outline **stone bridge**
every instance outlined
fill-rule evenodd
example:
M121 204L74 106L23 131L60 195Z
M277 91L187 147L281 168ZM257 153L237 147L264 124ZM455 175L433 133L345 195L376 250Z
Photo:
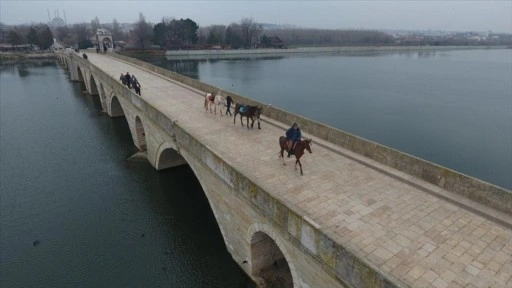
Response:
M157 171L187 163L200 182L219 226L228 251L246 274L258 283L278 283L278 287L512 287L512 192L302 117L174 73L134 59L115 54L88 53L88 60L69 51L57 54L63 66L69 70L71 80L80 82L83 90L100 98L103 109L111 117L125 117L135 144ZM232 118L204 112L203 104L205 92L218 92L222 95L231 95L237 103L257 104L263 107L262 129L248 129L232 122ZM286 158L286 167L278 157L278 138L293 121L299 122L306 137L313 139L313 153L303 156L304 177L293 168L294 160ZM137 95L119 81L120 73L135 74L142 87L142 96Z

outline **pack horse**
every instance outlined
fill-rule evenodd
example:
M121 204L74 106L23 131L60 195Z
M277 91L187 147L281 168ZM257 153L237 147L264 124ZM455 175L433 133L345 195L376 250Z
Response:
M220 109L220 115L223 116L223 112L222 110L224 106L227 106L226 101L222 96L217 94L211 93L207 93L205 97L204 104L205 111L209 111L208 110L216 115L217 107L218 106L220 106L219 111ZM214 110L212 112L212 106L214 106Z
M246 117L247 121L247 128L249 129L249 118L251 121L251 126L250 128L253 128L255 120L258 122L258 129L261 129L260 122L260 118L262 110L260 107L240 104L236 104L235 106L233 118L234 118L234 125L236 122L236 117L239 113L240 116L240 120L243 127L244 123L243 125L243 118L241 117Z

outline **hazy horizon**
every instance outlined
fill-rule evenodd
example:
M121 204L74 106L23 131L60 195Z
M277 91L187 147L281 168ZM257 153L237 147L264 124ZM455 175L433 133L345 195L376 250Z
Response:
M418 30L467 31L491 31L497 33L512 33L512 1L377 1L207 1L35 1L25 1L1 0L0 5L0 22L7 25L15 25L37 23L46 23L58 14L70 24L89 22L97 16L101 23L111 23L115 19L121 23L134 23L138 21L139 13L143 14L147 21L155 24L161 21L163 17L181 19L190 18L200 26L219 25L228 25L234 22L239 23L242 18L252 18L254 22L282 25L292 25L303 28L336 29Z

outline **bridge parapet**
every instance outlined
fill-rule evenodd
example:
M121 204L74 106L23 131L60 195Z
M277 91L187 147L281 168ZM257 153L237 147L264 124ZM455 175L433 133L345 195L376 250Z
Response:
M218 91L222 94L228 94L232 96L235 102L263 107L263 115L270 118L283 123L290 123L297 122L301 124L301 129L310 134L346 149L412 176L425 181L440 188L436 193L441 194L447 191L457 194L479 203L512 215L512 191L469 176L425 160L337 129L325 124L283 110L216 87L136 59L124 56L113 52L111 55L122 60L135 64L155 73L182 83L201 91ZM449 194L443 196L450 198Z

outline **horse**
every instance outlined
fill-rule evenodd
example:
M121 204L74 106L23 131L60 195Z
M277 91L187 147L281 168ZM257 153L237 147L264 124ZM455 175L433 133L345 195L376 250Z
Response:
M215 114L216 115L217 106L220 106L220 115L223 116L222 107L227 105L225 99L220 95L212 93L207 93L205 97L204 105L205 111L210 110L210 112ZM214 105L214 113L212 110L212 105Z
M251 124L251 128L253 128L255 120L256 119L258 123L258 129L261 129L260 122L260 117L262 110L260 107L240 104L236 104L235 106L233 118L234 118L234 125L236 122L236 118L237 114L240 114L240 120L243 127L243 121L242 117L246 117L247 119L247 127L249 130L249 120L250 118L252 122Z
M312 153L311 147L312 143L312 139L307 139L309 140L301 140L297 141L293 149L292 153L295 155L296 159L295 166L295 171L297 168L297 164L299 164L301 176L303 175L302 165L301 164L300 159L304 154L304 150L306 150L310 153ZM291 141L288 141L284 135L279 138L280 152L278 152L280 158L282 158L283 164L284 165L286 165L284 158L283 152L284 150L288 151L289 150L291 145Z

